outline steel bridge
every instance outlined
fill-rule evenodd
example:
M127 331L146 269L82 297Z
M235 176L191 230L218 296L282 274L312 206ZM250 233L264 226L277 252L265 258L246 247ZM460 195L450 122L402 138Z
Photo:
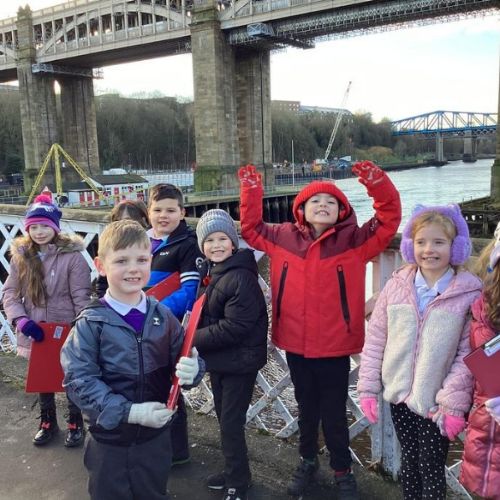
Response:
M413 0L391 1L369 0L74 0L65 3L33 12L33 41L38 72L63 73L70 68L75 71L143 59L192 51L191 37L192 11L200 5L213 2L217 8L217 20L230 45L271 49L278 49L288 45L307 48L315 45L313 41L364 34L368 32L398 29L405 25L424 24L498 12L500 0ZM16 80L19 42L17 18L0 20L0 82Z
M496 133L498 114L494 113L466 112L454 111L435 111L391 122L393 136L422 134L425 135L434 135L438 133L445 135L469 135L476 136Z

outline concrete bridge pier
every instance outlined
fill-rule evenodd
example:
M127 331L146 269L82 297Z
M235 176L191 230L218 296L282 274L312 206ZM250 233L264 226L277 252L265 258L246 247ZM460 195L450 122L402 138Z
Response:
M476 155L477 151L477 138L475 137L469 132L464 137L464 145L463 162L475 162L477 159Z
M443 148L444 139L441 133L437 131L436 136L436 150L435 157L437 162L442 162L446 161L444 155L444 146Z
M191 33L194 82L194 110L197 168L195 174L195 190L199 192L232 188L237 186L236 170L241 164L251 163L264 168L264 177L267 184L272 183L271 172L270 58L269 51L248 50L238 49L228 44L217 17L217 1L212 1L195 6L192 14Z
M96 113L92 77L74 76L69 77L65 76L57 78L61 91L60 99L61 105L61 120L62 128L61 133L63 146L66 150L77 162L81 168L90 174L100 173L96 119Z
M495 160L492 166L491 173L490 195L494 202L495 201L500 202L500 127L497 123L496 134L496 151ZM500 118L500 66L499 69L499 93L497 107L498 105L498 115Z
M25 190L29 191L51 145L59 140L57 125L57 119L55 85L55 78L51 75L32 73L32 65L36 60L36 54L33 37L32 20L32 13L28 5L18 11L17 25L19 46L17 72L19 84L20 104L20 109L25 166L25 178L24 182Z

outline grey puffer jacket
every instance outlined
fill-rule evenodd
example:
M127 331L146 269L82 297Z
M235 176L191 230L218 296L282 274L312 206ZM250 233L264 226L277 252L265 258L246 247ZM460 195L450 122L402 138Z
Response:
M61 351L61 363L65 375L63 384L69 396L90 419L90 431L96 440L109 444L124 445L146 441L158 435L163 429L155 429L127 423L131 405L149 401L166 402L169 395L175 364L183 342L184 331L169 309L152 297L148 297L148 305L143 330L138 333L114 310L98 301L93 301L78 317ZM198 357L200 369L193 386L200 382L205 370L203 361Z
M20 282L18 266L16 260L24 258L26 237L17 238L12 242L10 250L12 257L10 265L10 273L3 288L3 305L8 321L12 324L19 318L25 316L36 322L54 322L71 323L82 309L88 304L91 290L91 271L85 259L81 253L85 248L82 238L78 235L60 234L55 244L50 244L43 258L44 282L47 293L47 301L44 307L35 306L27 294L26 284ZM32 339L17 331L17 354L26 358L30 356Z

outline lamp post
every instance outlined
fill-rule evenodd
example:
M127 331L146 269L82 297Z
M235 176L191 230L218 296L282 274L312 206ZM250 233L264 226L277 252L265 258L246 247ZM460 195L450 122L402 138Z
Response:
M291 152L292 170L292 185L295 186L295 174L294 155L294 143L292 138L291 143Z

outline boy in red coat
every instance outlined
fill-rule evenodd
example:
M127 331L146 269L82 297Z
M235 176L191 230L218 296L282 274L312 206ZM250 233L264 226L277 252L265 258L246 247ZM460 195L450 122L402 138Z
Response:
M327 181L315 181L303 188L294 199L293 210L296 223L267 224L262 221L262 206L263 190L261 176L252 165L240 168L240 216L242 235L249 245L268 254L271 262L272 314L272 340L277 347L285 351L299 409L300 452L301 460L287 488L289 496L301 496L318 468L318 429L321 422L340 499L358 499L356 483L352 472L346 409L350 355L361 352L364 341L365 269L368 262L386 248L396 232L401 220L401 206L398 192L387 175L370 161L355 163L353 170L374 200L375 216L359 228L354 211L345 195L334 183Z

